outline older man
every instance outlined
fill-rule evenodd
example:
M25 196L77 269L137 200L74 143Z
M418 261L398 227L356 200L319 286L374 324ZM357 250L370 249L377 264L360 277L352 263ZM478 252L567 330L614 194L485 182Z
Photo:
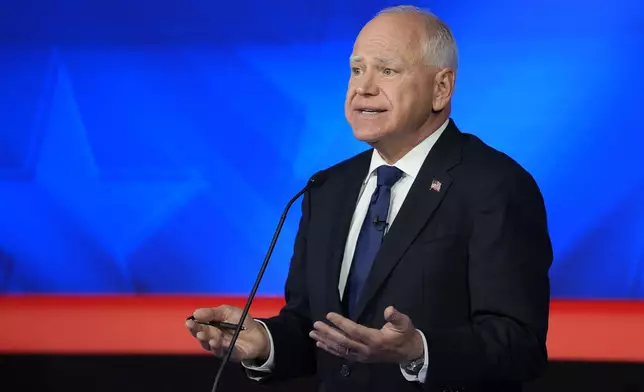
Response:
M251 377L273 380L316 375L322 391L520 391L522 383L539 375L547 361L546 343L549 309L549 269L553 257L541 192L531 176L512 159L484 144L476 137L459 131L449 115L457 68L457 48L449 28L434 15L411 7L397 7L384 10L363 27L354 45L345 111L356 138L371 145L369 150L327 169L327 182L306 194L286 287L286 305L276 317L262 320L247 319L232 358L241 362ZM187 326L206 348L221 356L230 341L231 332L187 322ZM196 320L238 322L241 310L225 305L193 312Z

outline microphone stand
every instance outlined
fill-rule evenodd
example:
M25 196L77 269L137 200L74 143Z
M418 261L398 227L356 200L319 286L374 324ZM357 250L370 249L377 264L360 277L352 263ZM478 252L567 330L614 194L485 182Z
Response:
M318 172L317 174L311 177L306 186L295 195L287 204L281 216L265 257L241 316L233 335L228 349L227 349L215 378L211 392L216 392L217 388L225 366L229 361L244 322L246 318L267 266L290 208L295 201L303 194L314 186L321 185L325 179L322 172Z

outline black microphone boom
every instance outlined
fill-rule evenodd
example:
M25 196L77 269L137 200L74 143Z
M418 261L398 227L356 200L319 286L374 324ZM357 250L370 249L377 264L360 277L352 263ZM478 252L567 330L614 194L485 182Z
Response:
M275 232L270 244L266 255L246 303L239 321L235 330L229 346L222 360L211 391L216 392L217 387L225 366L230 359L235 345L254 298L266 269L289 210L293 203L303 194L312 188L322 185L326 179L326 171L320 171L310 178L306 186L295 195L287 204L280 218Z

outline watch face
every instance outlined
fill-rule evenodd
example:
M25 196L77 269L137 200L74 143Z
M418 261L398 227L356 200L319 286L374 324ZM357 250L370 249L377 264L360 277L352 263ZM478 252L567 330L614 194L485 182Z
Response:
M405 369L412 373L416 373L419 372L422 367L424 362L423 359L420 359L412 361L405 366Z

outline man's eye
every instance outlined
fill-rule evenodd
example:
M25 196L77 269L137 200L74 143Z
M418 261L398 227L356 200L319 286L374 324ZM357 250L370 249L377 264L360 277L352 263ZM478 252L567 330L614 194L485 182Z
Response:
M351 70L352 74L356 75L360 74L361 71L360 68L356 67L352 67Z
M386 67L383 71L383 74L386 76L392 76L395 72L394 70L387 68Z

